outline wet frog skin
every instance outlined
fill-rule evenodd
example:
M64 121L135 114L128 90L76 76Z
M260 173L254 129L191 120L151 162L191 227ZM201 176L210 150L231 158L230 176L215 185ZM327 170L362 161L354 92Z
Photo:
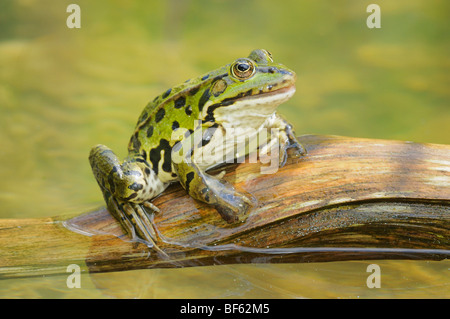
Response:
M97 145L92 148L89 159L95 177L100 187L109 211L121 224L127 233L135 240L142 240L151 247L157 239L148 211L159 212L158 208L152 204L151 200L165 190L170 183L179 181L192 198L213 205L222 218L229 223L237 222L240 216L247 213L253 204L252 200L235 190L233 186L221 179L222 175L214 176L207 174L207 170L224 162L223 154L214 155L214 150L222 148L224 144L233 144L238 133L256 137L251 133L274 128L277 134L269 136L267 140L258 141L258 147L266 147L270 145L279 145L279 166L283 166L286 160L286 149L293 147L299 156L305 154L305 150L296 139L291 125L276 113L277 106L292 97L295 92L296 74L284 66L273 61L271 54L265 50L253 50L247 58L241 58L216 70L167 90L147 105L140 116L128 146L128 156L121 162L111 149L103 145ZM196 144L193 136L201 136L201 142ZM246 149L245 154L236 154L235 157L248 154L251 150Z

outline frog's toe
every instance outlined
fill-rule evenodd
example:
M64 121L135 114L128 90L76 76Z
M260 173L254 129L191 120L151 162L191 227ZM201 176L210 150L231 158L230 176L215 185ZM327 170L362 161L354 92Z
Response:
M255 202L244 195L236 192L233 194L222 194L221 199L217 203L213 205L218 212L225 221L229 223L233 223L239 221L240 217L245 216L248 212L252 206L254 206Z
M145 211L141 208L139 204L134 204L126 202L122 207L126 214L130 219L133 225L135 225L137 235L143 239L151 245L155 245L156 234L153 227L152 223L149 217Z
M136 238L136 234L135 229L128 216L129 216L125 210L123 206L124 204L118 202L108 191L106 198L107 206L108 210L120 223L123 229L130 237L134 239Z
M156 206L150 201L146 201L142 203L143 206L150 209L155 212L158 213L160 213L160 209Z
M244 202L250 206L251 208L251 206L255 206L257 204L257 200L252 196L250 195L251 197L250 198L247 196L243 194L240 194L240 196L243 202Z
M156 244L157 238L156 232L154 227L152 221L146 211L142 208L140 204L124 203L123 208L124 212L130 217L131 221L135 226L133 231L133 235L133 239L144 242L148 247L152 248L163 256L168 257L166 253L160 249L158 245ZM137 236L134 235L135 233Z
M289 144L288 148L293 148L294 150L294 156L297 157L304 156L307 154L307 150L305 149L303 145L296 141L290 144Z
M285 128L285 132L287 139L287 144L286 148L294 148L295 150L296 156L303 156L307 154L306 150L301 143L299 143L294 132L291 124L287 124Z
M216 175L213 176L218 179L222 179L225 175L226 174L226 170L222 170L221 172Z
M287 162L288 154L287 150L289 149L293 149L290 153L290 157L298 158L306 155L307 153L306 149L299 143L297 142L293 142L292 144L288 144L280 154L280 156L279 167L283 167L286 163Z
M228 223L234 223L239 221L239 216L244 214L249 210L250 206L249 204L243 201L237 206L238 207L228 205L218 204L214 205L215 208L222 218Z
M287 152L286 153L287 148L285 149L280 153L279 162L279 167L283 167L284 166L286 162L288 157Z
M231 208L227 206L217 204L216 203L215 208L222 218L228 223L233 223L238 221L239 219L238 214Z

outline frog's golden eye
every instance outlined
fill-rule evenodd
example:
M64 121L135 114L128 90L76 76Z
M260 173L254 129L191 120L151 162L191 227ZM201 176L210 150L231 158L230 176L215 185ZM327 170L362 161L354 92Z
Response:
M245 80L251 77L255 72L255 68L256 70L254 63L249 59L238 59L231 67L231 71L233 76L238 79L241 80Z

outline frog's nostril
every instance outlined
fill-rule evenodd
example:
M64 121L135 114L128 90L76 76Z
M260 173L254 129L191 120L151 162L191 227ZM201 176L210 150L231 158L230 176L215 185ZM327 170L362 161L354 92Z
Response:
M277 68L273 67L271 67L268 69L269 73L273 73L272 74L277 72L278 71Z
M294 74L293 72L283 69L279 70L279 71L281 74L293 76Z

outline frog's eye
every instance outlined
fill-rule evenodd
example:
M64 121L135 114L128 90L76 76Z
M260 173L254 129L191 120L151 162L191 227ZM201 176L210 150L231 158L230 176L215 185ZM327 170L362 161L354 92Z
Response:
M245 80L251 77L255 72L255 66L253 62L249 59L238 59L231 67L231 71L233 76L238 79L241 80Z

